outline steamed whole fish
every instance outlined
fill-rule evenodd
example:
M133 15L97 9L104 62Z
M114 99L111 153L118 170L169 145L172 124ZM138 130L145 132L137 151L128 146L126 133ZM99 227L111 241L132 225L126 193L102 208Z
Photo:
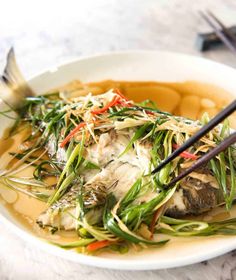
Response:
M182 144L202 126L203 122L191 120L171 115L154 108L149 108L138 105L121 94L119 90L113 89L100 95L94 96L92 94L70 98L70 93L62 92L40 96L33 96L33 92L26 84L20 74L20 86L17 88L18 80L14 78L14 87L9 69L1 79L0 96L14 107L23 121L31 124L32 132L30 140L34 149L46 149L52 169L57 167L57 184L48 202L48 209L38 217L37 222L43 228L51 227L57 229L74 230L88 222L92 226L101 226L104 222L104 227L110 231L109 225L105 225L107 210L111 195L117 203L109 213L117 220L125 224L128 228L137 230L142 223L150 224L150 219L158 209L162 209L162 214L171 217L183 217L187 215L197 215L203 213L224 203L231 205L235 196L234 181L232 174L235 168L235 149L228 150L221 156L200 169L192 173L170 190L165 190L165 185L202 155L215 146L218 142L229 134L229 128L226 124L216 128L190 149L164 168L158 174L152 175L151 171L178 146ZM10 96L17 96L19 106L16 109L16 102L11 100ZM8 59L15 61L12 52ZM219 174L225 176L222 184Z
M123 157L118 157L125 149L130 141L132 134L125 130L117 131L110 130L109 132L102 133L98 139L98 143L94 143L86 149L86 160L93 162L101 168L96 174L90 172L82 173L85 182L84 189L89 191L90 188L96 192L96 189L103 188L98 195L94 193L89 196L92 201L92 207L99 206L101 201L105 205L105 198L108 192L112 192L116 195L117 199L121 198L141 175L145 172L147 173L150 166L152 143L146 140L142 141L138 140L135 144L134 148L130 149ZM210 169L204 169L189 176L180 182L178 189L170 200L165 213L172 217L182 217L189 214L197 215L213 208L220 204L223 200L219 196L220 192L218 184ZM42 226L48 225L68 229L75 229L76 221L74 218L76 210L76 200L80 188L79 184L72 187L66 195L52 205L49 209L38 218L38 223ZM156 197L156 192L151 189L145 197L141 197L139 204Z

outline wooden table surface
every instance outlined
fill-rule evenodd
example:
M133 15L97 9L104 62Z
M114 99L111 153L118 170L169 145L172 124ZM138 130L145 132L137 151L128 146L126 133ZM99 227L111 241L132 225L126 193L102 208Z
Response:
M3 67L7 50L14 44L19 64L27 77L49 67L80 56L110 51L134 49L144 49L177 51L201 56L236 67L236 58L223 46L203 54L198 52L195 46L196 35L198 31L208 30L198 15L198 11L208 8L214 11L225 20L227 24L232 24L236 14L236 0L200 0L196 1L182 0L144 0L99 0L95 1L89 0L83 1L79 0L57 1L53 0L29 1L24 0L20 1L8 0L1 4L0 31L0 66ZM180 268L168 269L158 271L138 272L126 272L94 268L72 263L48 254L23 241L0 222L0 280L23 279L52 279L56 280L69 279L84 279L88 280L101 279L137 279L153 280L162 279L236 279L236 253L232 252L217 258L201 263Z

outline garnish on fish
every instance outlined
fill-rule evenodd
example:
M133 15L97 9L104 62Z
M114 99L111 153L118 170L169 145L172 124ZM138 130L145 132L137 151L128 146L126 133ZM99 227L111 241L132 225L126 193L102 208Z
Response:
M235 198L236 186L236 176L235 147L231 147L200 169L192 173L169 190L165 190L165 185L181 172L228 135L230 129L227 122L211 131L191 148L165 167L159 173L152 175L151 171L178 146L191 136L208 120L206 116L199 122L166 113L152 107L141 106L128 99L116 88L99 95L71 96L69 92L55 92L35 97L20 75L21 86L17 87L18 101L22 105L16 109L21 122L16 125L17 129L23 124L30 126L30 133L25 141L26 147L22 152L13 154L18 163L10 169L1 172L0 181L9 187L45 201L48 207L37 219L37 224L46 230L72 230L78 233L79 242L63 246L68 248L89 246L89 248L100 248L115 245L123 247L130 243L157 245L164 244L167 240L156 241L152 239L153 231L176 235L185 235L236 234L236 219L214 223L208 223L194 220L178 219L191 215L198 215L223 204L230 209ZM30 166L34 168L31 188L26 188L26 181L12 180L17 171L25 166ZM11 75L9 71L3 80L4 84L4 98L12 95L12 86L8 87ZM57 183L49 185L47 179L54 178ZM15 104L11 101L11 107L16 108Z

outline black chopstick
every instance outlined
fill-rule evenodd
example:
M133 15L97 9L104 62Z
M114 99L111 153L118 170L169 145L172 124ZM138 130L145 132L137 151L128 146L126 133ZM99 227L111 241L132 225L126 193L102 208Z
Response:
M228 137L224 140L217 146L211 150L206 154L197 160L191 167L187 169L172 180L169 184L165 186L165 188L169 188L174 185L179 181L195 170L209 161L221 152L233 144L236 143L236 132L234 132Z
M195 134L191 137L181 146L177 149L168 157L159 164L152 172L152 174L153 174L161 170L164 166L170 162L191 146L217 125L230 115L236 110L236 98L234 101L219 113L204 126Z
M207 11L208 15L210 15L221 28L222 30L231 40L232 41L233 41L235 45L236 43L236 37L234 33L230 31L231 30L227 28L221 20L218 20L220 19L216 17L215 14L208 10Z
M236 42L233 41L235 40L232 40L232 36L228 37L223 30L221 30L218 28L219 24L219 19L217 22L215 19L211 14L206 14L201 11L199 12L202 17L214 30L216 34L222 41L232 52L236 52Z

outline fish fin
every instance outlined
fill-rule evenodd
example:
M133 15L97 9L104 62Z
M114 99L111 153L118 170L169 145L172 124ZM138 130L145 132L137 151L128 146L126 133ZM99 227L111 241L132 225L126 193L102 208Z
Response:
M21 106L22 103L25 97L30 96L34 96L35 94L27 83L22 74L17 64L15 57L14 49L12 47L8 52L6 65L2 75L0 77L0 99L1 99L12 108L14 109Z

